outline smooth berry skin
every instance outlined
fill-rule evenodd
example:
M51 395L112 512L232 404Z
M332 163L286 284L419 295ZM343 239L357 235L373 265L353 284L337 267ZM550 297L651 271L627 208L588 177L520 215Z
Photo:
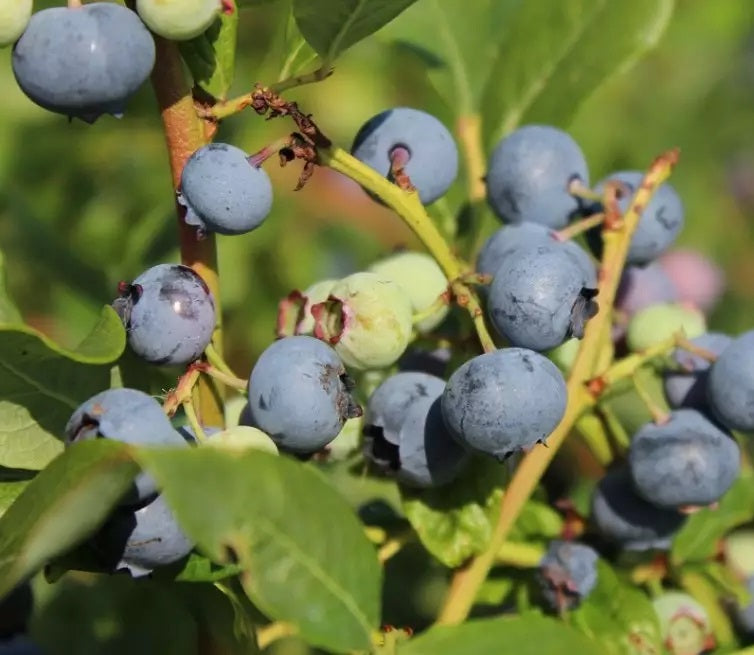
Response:
M630 317L648 306L661 303L672 303L680 299L677 291L672 281L658 263L653 262L645 266L629 266L625 267L621 276L615 300L615 308Z
M526 125L509 134L497 144L490 157L486 179L488 201L494 212L506 223L534 222L556 229L563 228L581 208L581 202L569 192L569 184L578 179L587 187L589 183L588 167L580 147L568 134L554 127L543 125Z
M690 249L672 249L661 256L657 262L675 287L680 301L690 303L696 306L708 315L720 301L726 286L725 275L723 269L707 257L701 253Z
M566 250L577 260L584 274L585 286L592 287L597 287L597 276L595 263L587 252L575 242L571 240L560 241L555 238L553 231L546 226L530 222L523 222L517 224L507 225L500 228L489 237L480 251L477 260L476 269L478 273L494 275L500 267L515 251L535 246L552 246Z
M106 438L137 446L187 446L186 440L175 430L159 402L144 392L128 388L116 388L104 391L90 398L76 409L66 424L64 442L66 446L82 441ZM140 472L135 481L135 488L123 499L122 504L132 504L145 501L156 492L155 481L148 475Z
M417 488L429 488L441 486L450 482L461 472L468 462L469 456L467 451L453 439L444 422L442 414L440 394L434 398L427 396L420 397L407 409L398 434L398 458L399 466L396 472L398 482L407 486Z
M194 38L206 31L218 17L221 6L220 0L137 0L136 9L140 17L152 32L169 40L182 41Z
M643 210L630 244L626 259L627 264L643 265L653 261L671 247L684 225L684 209L680 198L671 185L664 183L658 188L653 197ZM608 180L622 182L627 192L617 201L622 214L628 210L632 197L642 182L644 175L641 171L621 171L611 174L595 186L596 193L602 193ZM595 239L595 233L591 233Z
M181 529L162 495L158 495L152 501L136 510L117 509L93 540L99 552L103 553L107 562L115 571L126 567L133 577L139 577L149 574L156 568L177 562L188 555L194 546Z
M198 359L210 342L217 321L214 299L202 278L190 268L182 265L160 264L147 270L132 282L131 287L140 290L135 295L126 322L128 344L133 352L151 364L179 366L188 364Z
M280 448L291 452L310 453L321 449L338 435L347 419L359 415L358 407L353 403L343 363L331 347L318 339L304 335L283 338L269 346L261 355L252 369L248 389L250 422L270 436Z
M600 534L607 540L618 544L626 550L635 551L656 550L666 550L670 548L672 537L682 526L686 520L686 516L674 510L661 508L644 500L635 491L627 467L621 467L607 472L597 485L592 497L591 518Z
M27 26L31 17L33 6L32 0L6 0L0 4L0 47L4 47L12 44L20 38Z
M395 445L398 445L398 435L410 407L423 398L436 398L444 391L446 382L441 378L422 372L399 372L383 381L374 391L369 399L365 410L364 425L380 429L385 440Z
M579 309L576 303L588 300L583 295L587 282L578 261L565 250L554 245L541 245L513 252L497 270L487 295L487 303L490 319L497 331L515 346L540 351L548 350L559 345L572 336L583 338L583 324L593 315ZM591 307L596 307L592 301Z
M565 382L561 373L553 363L538 353L523 348L506 348L477 356L466 362L451 375L442 396L442 413L451 434L464 446L502 460L517 451L545 441L561 420L565 412L567 393Z
M703 334L707 331L706 319L700 310L680 303L660 303L646 307L635 314L627 324L626 337L626 346L633 352L641 352L670 338L681 330L687 338L695 338Z
M671 408L690 408L700 410L707 410L708 406L707 397L707 379L711 362L686 350L676 349L671 356L678 370L671 370L665 373L664 380L664 389L666 398ZM710 332L689 340L695 345L719 356L733 340L730 336L720 333Z
M409 151L410 157L405 169L423 204L430 204L445 194L458 175L458 150L450 132L437 118L423 111L406 107L398 107L381 112L367 121L358 131L351 149L352 155L375 170L383 177L389 178L391 166L391 152L399 146Z
M17 82L27 96L43 108L92 123L103 113L122 115L128 99L148 77L154 65L155 47L153 38L136 14L125 7L112 3L97 2L77 8L55 7L34 13L26 30L13 48L12 65Z
M697 411L689 409L679 409L670 413L668 422L659 425L652 423L647 424L634 435L628 453L629 470L637 493L648 501L662 508L675 509L707 506L718 501L734 482L740 470L740 450L732 436Z
M707 396L710 406L717 418L729 428L735 430L750 431L754 430L754 329L737 337L720 355L710 369L707 384Z
M583 544L558 540L551 541L547 551L539 565L539 580L543 595L552 609L559 612L565 609L573 609L592 592L597 583L597 569L598 553L590 547Z
M185 220L187 224L200 228L203 232L227 235L236 235L249 232L260 226L270 212L272 206L273 192L269 177L264 170L249 163L245 152L234 146L223 143L211 143L192 153L183 170L178 201L187 208Z

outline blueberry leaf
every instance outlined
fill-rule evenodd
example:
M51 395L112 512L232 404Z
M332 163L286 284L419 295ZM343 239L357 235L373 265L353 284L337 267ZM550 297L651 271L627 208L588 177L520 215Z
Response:
M181 54L193 77L195 85L214 98L220 100L226 99L234 77L238 18L238 11L234 2L234 8L231 14L222 13L204 33L195 38L179 44Z
M13 301L7 293L6 286L4 257L0 251L0 323L21 323L21 315Z
M638 655L645 653L662 651L662 641L658 620L649 598L638 589L621 581L611 567L604 560L599 560L597 565L598 575L597 585L576 610L571 613L572 624L590 637L601 642L604 655Z
M110 386L110 364L120 356L125 347L125 329L113 309L106 306L94 327L77 348L69 349L61 346L33 328L23 325L0 325L0 439L0 466L12 468L41 469L62 450L62 443L58 440L69 417L81 402Z
M562 621L532 613L512 617L472 620L457 626L441 626L435 627L399 646L397 650L398 655L456 655L460 653L467 655L487 655L491 653L515 653L519 655L560 655L564 653L578 653L582 655L605 655L602 647Z
M369 649L371 632L377 627L379 620L381 569L373 547L348 504L315 469L290 459L258 451L234 453L207 448L180 450L143 450L137 456L160 484L167 500L184 530L196 544L199 551L220 565L236 563L243 568L240 578L247 595L270 619L294 623L303 638L314 645L338 652ZM208 482L200 486L195 483L200 479Z
M484 143L492 146L501 136L526 123L545 123L566 127L582 101L612 75L625 69L658 41L670 19L674 4L673 0L638 0L632 3L614 3L607 0L564 0L560 2L522 2L505 27L506 35L501 44L487 83L482 104Z
M29 483L0 519L0 598L19 582L40 570L49 560L75 546L98 528L131 484L138 468L131 458L129 448L123 444L107 439L75 444L55 459Z
M492 534L493 523L502 494L503 468L492 459L477 458L467 466L460 476L450 483L437 488L418 491L402 489L403 511L426 549L445 566L452 568L458 566L468 558L482 551L488 544Z
M26 487L29 483L29 480L18 479L20 480L3 480L0 484L0 516L2 516Z
M315 2L308 0L293 0L293 13L300 31L306 40L327 64L334 62L343 51L376 31L391 21L417 0L319 0Z

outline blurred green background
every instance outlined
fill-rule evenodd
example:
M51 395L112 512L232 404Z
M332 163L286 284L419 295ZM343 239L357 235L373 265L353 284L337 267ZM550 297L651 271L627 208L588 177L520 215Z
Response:
M122 121L106 116L91 126L43 111L26 99L14 83L7 49L0 53L0 83L4 90L0 124L0 245L7 258L9 288L28 322L63 342L76 342L95 319L101 305L112 300L118 280L133 278L149 265L178 259L173 201L160 122L150 86L142 87ZM728 280L727 296L710 319L713 327L738 332L751 326L750 309L754 297L751 219L754 215L754 3L737 0L680 0L669 28L659 46L628 71L611 79L588 99L563 97L562 102L581 106L569 129L585 150L594 182L616 168L645 168L655 155L672 146L680 146L683 156L672 180L687 205L687 225L678 243L699 249L724 266ZM272 340L277 300L294 288L303 288L323 277L351 273L398 245L414 245L413 237L395 216L370 200L351 182L320 168L305 189L293 193L299 166L280 169L274 159L267 164L276 192L273 214L259 230L245 236L218 238L228 358L239 372L248 371L255 355ZM452 113L433 89L418 58L389 44L392 32L404 16L393 25L349 50L339 61L335 75L323 82L289 92L333 140L347 147L362 122L376 112L399 103L422 108L450 123ZM256 81L267 83L277 80L283 57L280 45L286 25L287 1L245 9L241 18L236 79L232 95L246 91ZM283 121L266 122L249 111L223 123L217 137L253 152L291 130Z

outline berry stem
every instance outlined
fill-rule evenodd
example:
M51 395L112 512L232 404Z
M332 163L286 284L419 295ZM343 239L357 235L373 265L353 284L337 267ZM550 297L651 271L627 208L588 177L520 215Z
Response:
M676 337L678 347L691 353L713 364L718 358L717 354L709 350L703 348L695 344L684 336L680 335Z
M207 436L203 429L196 412L191 397L183 401L182 406L188 422L192 429L195 437L198 443L206 442Z
M229 387L236 389L242 392L247 391L248 380L236 377L235 375L226 373L211 365L207 364L199 364L200 370L209 376Z
M668 412L656 403L651 394L635 373L631 378L634 389L651 416L654 423L659 425L667 423L669 418Z
M169 392L163 404L163 409L167 416L172 416L177 410L186 400L191 398L193 390L200 376L200 369L193 364L179 380L175 389Z
M215 348L211 343L205 350L205 355L210 365L224 373L237 379L237 377L231 368L225 361L220 353Z
M605 219L605 213L598 213L570 224L569 226L560 230L553 232L555 239L559 241L565 241L573 238L589 230L602 224Z
M268 159L272 156L276 154L281 150L290 147L293 143L292 136L288 135L276 140L255 153L246 158L249 164L257 168Z
M183 64L176 43L155 36L156 58L151 79L161 114L168 150L174 191L178 189L183 168L189 157L198 149L207 143L205 124L198 118L189 86L184 74ZM213 334L212 343L217 352L222 352L221 311L216 246L214 237L210 235L201 240L197 239L196 230L184 222L185 209L176 203L178 219L181 261L195 270L203 279L213 294L218 320L218 324ZM210 380L202 377L195 388L195 403L200 419L206 424L222 426L224 422L222 404L222 390Z
M600 193L594 191L583 183L583 181L577 177L570 182L568 186L568 192L575 197L587 200L599 201L603 198Z
M601 266L598 298L602 309L586 326L585 335L568 379L568 401L564 417L547 440L547 448L536 447L525 455L515 471L503 497L497 521L487 548L455 572L449 590L437 619L438 624L454 625L463 622L469 614L480 586L486 578L495 559L526 502L535 489L545 471L578 418L595 402L585 385L592 374L598 358L602 334L609 326L611 311L632 235L638 223L642 209L646 206L659 186L667 179L678 158L678 150L671 150L654 161L621 220L605 226L604 235L605 244Z
M329 62L324 62L318 69L306 74L292 76L288 78L270 85L270 89L276 93L280 93L290 89L308 84L319 82L325 80L333 74L334 70L333 66Z

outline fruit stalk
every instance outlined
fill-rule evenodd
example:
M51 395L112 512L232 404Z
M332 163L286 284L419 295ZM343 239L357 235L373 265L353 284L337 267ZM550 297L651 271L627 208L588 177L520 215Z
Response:
M463 622L469 614L478 591L523 507L576 421L593 401L584 384L591 376L598 356L603 331L610 328L610 318L618 285L632 236L637 226L642 211L658 188L669 176L678 159L678 150L672 150L656 158L632 200L629 209L620 220L607 222L604 231L605 246L600 272L598 300L602 309L586 326L584 338L568 380L568 402L565 414L559 425L547 440L547 448L536 447L525 456L517 468L504 495L496 525L487 548L455 573L447 596L438 616L437 624L453 625Z
M173 189L179 188L182 169L193 152L208 142L203 121L197 116L191 91L185 78L179 52L175 43L155 36L156 58L151 80L160 109L168 150ZM218 324L213 334L212 344L216 352L222 352L221 311L216 246L213 235L198 241L195 229L184 222L185 209L176 203L181 257L182 263L191 267L204 279L214 297L218 318ZM201 376L195 388L194 401L202 424L218 426L223 426L222 391L215 382L205 376Z

